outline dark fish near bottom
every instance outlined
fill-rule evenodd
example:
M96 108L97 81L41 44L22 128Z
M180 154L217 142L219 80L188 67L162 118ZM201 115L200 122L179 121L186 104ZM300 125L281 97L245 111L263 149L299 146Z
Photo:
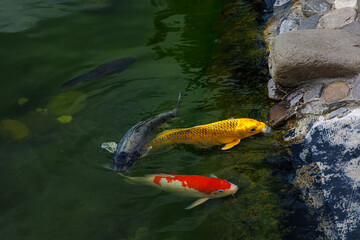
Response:
M177 116L179 112L180 106L180 102L181 94L179 93L178 101L174 109L168 112L159 114L144 121L142 121L133 126L122 138L118 144L113 156L113 167L114 171L119 172L125 173L135 164L136 160L145 155L149 149L144 149L145 146L149 141L151 137L156 131L158 126L167 121Z
M126 58L121 58L108 62L97 67L89 72L86 73L76 77L62 85L61 88L65 89L75 85L80 82L88 80L95 78L106 76L115 73L120 73L130 66L136 61L135 58L129 57L124 57Z

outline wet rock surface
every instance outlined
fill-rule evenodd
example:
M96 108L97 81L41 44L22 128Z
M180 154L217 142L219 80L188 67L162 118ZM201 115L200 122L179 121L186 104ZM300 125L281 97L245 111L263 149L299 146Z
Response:
M272 80L274 79L270 79L267 86L268 88L268 96L270 99L278 101L284 98L285 97L285 93L281 91L277 88L276 83Z
M360 36L344 30L316 29L306 30L291 32L279 35L275 38L272 47L269 57L269 67L270 73L275 82L282 86L291 87L320 78L348 77L352 77L356 75L359 69L360 63Z
M290 0L285 3L278 6L274 6L274 14L268 19L268 23L266 28L264 31L264 37L266 42L269 47L271 47L274 37L275 37L280 33L280 29L283 22L287 20L290 21L295 21L297 25L301 23L299 22L304 18L303 14L301 10L301 6L300 2L296 1L295 2ZM283 28L285 27L284 25Z
M330 12L326 14L320 19L318 24L318 28L327 28L334 29L341 28L351 23L355 20L357 16L357 12L355 8L351 8L349 7L347 8L343 8L336 10Z
M283 100L272 107L269 111L269 126L271 127L275 127L280 125L290 118L296 114L297 105L302 97L304 92L300 91L296 91L288 96Z

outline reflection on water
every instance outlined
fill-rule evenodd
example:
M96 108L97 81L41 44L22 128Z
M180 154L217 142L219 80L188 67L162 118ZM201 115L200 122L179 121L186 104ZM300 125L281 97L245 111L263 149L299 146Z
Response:
M43 0L31 0L27 1L19 0L2 0L0 3L0 32L17 32L26 30L34 26L38 21L49 18L56 17L60 17L75 11L93 8L101 6L110 0L83 0L79 1L69 0L59 0L55 1Z
M128 184L118 175L101 167L111 163L111 155L99 147L102 142L118 141L127 130L136 123L172 108L180 91L184 93L181 104L180 117L171 121L158 131L170 128L189 127L235 117L249 117L265 122L268 106L265 90L266 75L263 58L265 53L261 45L257 13L249 2L241 1L220 1L216 0L196 1L155 0L149 1L102 1L105 5L96 5L100 1L88 0L68 1L38 1L32 5L3 1L0 6L11 8L15 3L21 16L34 16L38 22L30 25L21 23L0 28L0 43L3 47L0 63L3 68L0 92L0 121L1 133L0 164L0 179L4 195L0 203L0 236L4 239L261 239L280 239L288 230L283 225L284 216L288 213L281 203L293 189L281 179L288 176L288 169L277 168L287 160L279 161L277 154L281 149L273 135L258 135L244 140L234 149L222 152L219 147L205 149L180 145L161 149L140 160L130 172L131 176L159 173L208 175L212 173L238 185L240 189L235 196L208 202L190 211L183 210L194 200L171 195L145 186ZM60 89L61 84L106 62L128 56L136 58L136 62L124 72L81 83L66 91ZM15 13L9 16L1 12L1 17L12 23ZM16 140L17 134L26 128L26 137ZM41 7L46 9L41 16L35 14Z

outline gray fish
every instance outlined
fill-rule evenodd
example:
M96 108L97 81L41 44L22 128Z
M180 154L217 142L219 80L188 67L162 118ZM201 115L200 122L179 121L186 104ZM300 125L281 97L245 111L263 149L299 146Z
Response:
M135 58L129 57L124 57L126 58L121 58L108 62L97 67L89 72L86 73L76 77L71 80L70 80L62 85L61 88L65 89L75 85L80 82L96 78L105 76L110 75L114 73L120 73L130 66L135 62Z
M149 141L151 137L155 132L159 125L177 116L179 112L180 107L180 103L181 93L179 93L178 101L174 109L168 112L159 114L144 121L142 121L133 126L122 138L118 144L114 152L113 159L113 167L114 171L119 172L125 173L135 164L136 160L145 155L152 148L144 149L144 148ZM107 148L103 143L103 148ZM115 149L110 147L107 150L111 149Z

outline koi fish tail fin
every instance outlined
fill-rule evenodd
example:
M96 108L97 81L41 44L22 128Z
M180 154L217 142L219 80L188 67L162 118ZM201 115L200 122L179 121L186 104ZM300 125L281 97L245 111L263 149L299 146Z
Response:
M180 102L182 94L179 92L178 96L178 100L176 105L174 109L172 111L174 116L177 117L179 115L180 107Z

